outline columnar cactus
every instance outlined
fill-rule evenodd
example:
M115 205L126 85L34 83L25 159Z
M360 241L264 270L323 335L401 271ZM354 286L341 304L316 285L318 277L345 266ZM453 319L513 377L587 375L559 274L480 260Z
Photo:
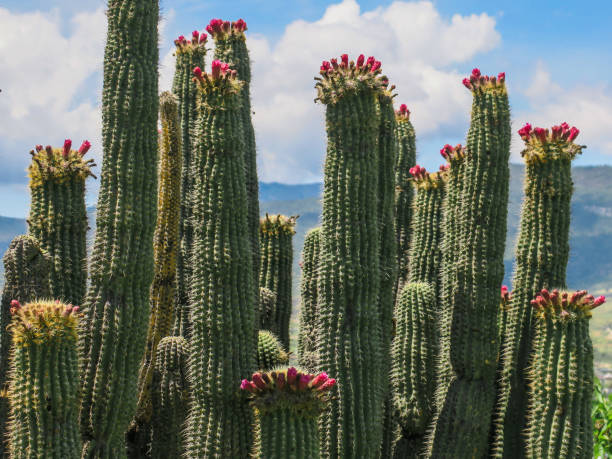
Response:
M154 276L150 292L150 307L149 326L144 357L141 365L138 385L139 395L136 413L127 435L128 449L133 451L136 456L147 449L151 416L151 381L157 345L160 340L171 333L173 323L179 238L181 167L181 139L176 96L169 92L165 92L160 95L160 113L161 125L159 170L158 214L154 238Z
M62 148L43 147L39 145L31 151L32 161L27 171L30 179L31 204L28 222L29 233L38 240L51 259L50 284L52 297L72 304L81 304L85 295L87 275L87 264L86 235L88 227L85 200L85 182L88 176L92 176L93 159L85 160L84 156L90 148L90 142L84 141L78 151L71 149L72 143L70 139L66 139Z
M483 77L478 69L474 69L470 78L463 82L473 93L472 119L467 137L467 153L462 191L458 198L458 219L455 226L457 246L462 249L455 253L455 261L442 269L450 286L450 303L441 306L452 310L450 358L453 373L444 401L435 420L429 454L435 457L446 455L454 457L482 457L487 454L490 423L495 402L495 386L499 346L498 339L499 291L504 274L503 259L505 244L509 180L510 128L509 106L504 73L494 77Z
M157 0L114 0L107 5L108 33L105 50L102 110L103 167L97 209L97 228L90 268L91 280L84 306L84 319L79 335L82 386L80 416L81 432L84 443L83 457L121 457L124 453L124 435L136 407L138 371L145 345L149 312L149 291L153 276L153 234L156 222L158 85L158 32L159 9Z
M81 455L81 443L78 420L78 398L79 388L77 338L78 308L55 301L38 301L21 306L15 299L11 305L12 322L10 326L12 337L10 380L8 395L10 403L9 441L11 458L36 458L40 457L78 459Z
M410 230L413 210L412 203L414 191L410 183L411 175L409 171L415 164L416 158L415 132L409 118L410 112L404 103L396 112L396 118L395 137L397 145L397 152L395 168L395 226L397 246L398 274L398 290L406 281L408 270L408 265L410 241Z
M589 320L593 309L604 303L605 297L594 298L585 291L569 292L549 291L544 288L532 303L534 328L531 360L528 368L529 380L526 415L527 427L524 431L526 450L521 456L548 459L591 458L593 450L593 425L591 417L591 408L594 386L593 349L589 334Z
M410 233L412 237L410 249L407 283L400 293L395 311L396 331L391 353L392 360L391 379L393 404L391 410L393 419L400 427L395 434L394 447L396 457L411 455L415 457L423 450L425 432L434 412L434 394L438 379L436 373L438 350L439 280L440 276L442 203L444 198L447 167L442 165L440 172L430 174L423 168L417 165L409 169L416 192Z
M250 241L247 230L247 200L244 173L244 147L240 110L240 83L236 78L236 70L230 70L227 64L214 60L211 74L203 73L200 68L193 69L201 98L200 105L201 110L196 132L196 145L193 165L196 179L193 205L194 213L194 243L192 257L193 274L190 291L192 329L189 356L190 380L194 382L192 403L188 420L186 457L248 457L252 444L252 432L248 427L251 423L251 412L247 403L236 392L239 382L254 371L256 353L255 302Z
M260 219L259 202L259 187L257 169L255 135L251 115L252 115L250 95L250 89L251 75L250 62L245 33L247 26L246 22L241 19L234 22L224 21L220 19L212 19L206 29L215 41L215 58L229 64L231 68L237 71L238 78L244 83L241 89L241 102L240 115L242 122L244 145L244 159L246 178L248 214L248 225L253 255L253 271L256 288L260 279L259 274L260 253L259 244L259 223Z
M279 458L316 459L320 457L320 452L317 425L317 417L327 401L329 392L335 385L335 379L329 378L325 372L316 375L298 371L295 367L284 370L278 370L266 373L253 373L251 381L244 379L241 385L242 391L247 393L256 412L260 437L255 457L269 459Z
M7 391L9 360L9 353L11 346L11 329L7 328L11 320L10 307L13 300L23 303L30 302L37 298L42 298L50 296L49 286L50 258L41 248L38 241L29 235L19 235L12 240L3 258L5 279L0 306L0 444L0 457L6 457L6 441L7 435L6 431L8 419L8 400L5 395Z
M267 215L261 219L259 232L261 255L259 277L259 285L273 291L276 295L276 301L268 322L260 321L261 328L269 330L276 334L285 348L289 350L289 325L292 307L292 282L293 248L292 241L295 230L296 217L288 217L281 215L271 216ZM265 316L265 311L260 311L260 316Z
M318 95L317 100L326 105L326 121L328 141L324 173L324 190L319 272L319 288L317 328L320 334L317 346L319 353L319 366L340 380L339 395L331 401L320 421L322 455L328 457L355 457L366 458L379 456L382 436L383 406L386 394L383 390L383 343L378 301L380 290L380 233L377 195L379 171L377 147L380 123L377 107L377 96L386 89L380 74L380 63L372 57L366 60L362 54L355 62L350 62L346 54L340 60L323 61L316 85Z
M395 310L396 334L392 343L392 361L391 378L392 402L392 418L397 425L393 427L394 433L393 457L418 457L424 446L423 437L434 413L434 397L436 377L437 339L437 304L435 292L430 284L421 282L411 282L405 284L399 295Z
M302 271L301 286L301 300L298 343L298 356L300 365L306 369L313 370L317 368L316 330L317 310L317 296L318 270L320 246L320 226L306 233L304 241L302 260L301 267Z
M517 247L512 303L501 320L506 331L502 345L501 382L498 392L498 410L495 421L493 450L498 457L517 457L523 451L526 403L525 399L528 381L527 367L529 363L530 342L532 334L533 310L529 302L541 288L565 287L566 281L566 271L569 255L570 204L573 188L571 173L571 162L585 147L573 143L580 131L574 127L570 128L566 122L549 130L526 124L519 132L526 145L522 153L526 163L524 188L525 194L521 215L520 232Z
M263 329L265 324L269 324L272 323L273 316L277 300L277 296L275 292L265 287L259 287L259 312L258 314L259 328Z
M188 356L188 342L182 337L168 336L161 339L157 347L155 362L153 369L151 392L152 404L152 414L151 421L152 429L150 458L157 459L178 458L183 457L184 450L183 433L184 423L188 413L188 403L190 392L188 378L187 362Z
M177 262L177 275L175 324L173 334L184 336L188 339L190 330L189 321L189 300L188 296L189 286L191 249L193 245L193 235L192 220L193 212L191 200L195 179L192 174L193 152L195 141L192 137L198 115L197 104L197 89L192 80L193 76L192 72L195 67L204 68L206 52L207 35L194 30L190 41L181 35L174 41L176 48L175 53L176 59L172 90L178 98L179 106L179 117L181 125L181 142L182 152L180 216L180 244Z
M284 349L282 344L274 334L266 330L259 330L258 333L257 356L257 365L259 370L264 371L270 370L278 366L289 363L289 354Z

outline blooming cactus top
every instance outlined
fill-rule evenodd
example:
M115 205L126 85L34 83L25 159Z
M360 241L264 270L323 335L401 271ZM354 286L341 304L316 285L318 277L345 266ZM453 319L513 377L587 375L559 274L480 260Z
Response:
M605 302L605 297L603 296L596 298L592 295L588 295L586 290L571 292L560 292L556 289L550 292L546 289L542 289L531 304L535 309L536 317L543 319L549 318L555 321L569 321L584 317L591 317L591 311Z
M493 76L483 76L478 68L474 68L469 78L464 78L462 83L475 94L492 91L497 92L506 92L505 81L505 72L498 73L497 77Z
M55 341L66 340L73 342L77 341L77 327L79 307L63 304L58 301L37 301L23 306L16 300L12 300L10 307L12 318L9 326L13 335L13 341L16 345L24 347L34 344L47 344Z
M507 286L503 285L501 288L501 309L504 310L508 310L510 307L512 298L512 294L509 290Z
M319 413L327 400L329 391L336 385L336 379L329 378L325 371L316 375L300 371L294 367L286 368L263 373L259 372L253 374L251 381L244 379L240 388L249 395L253 404L259 412L264 414L277 409L289 409L303 416L316 417Z
M415 187L423 189L434 189L439 187L444 184L447 176L447 171L450 165L441 165L439 171L432 173L427 172L425 168L418 165L414 166L408 170L412 176L412 182Z
M454 147L447 143L440 151L440 153L447 162L451 165L465 158L467 154L467 149L460 144L458 144Z
M62 148L53 148L49 145L43 148L43 145L37 145L35 149L30 151L32 158L32 162L28 169L28 174L31 180L29 186L37 186L42 185L45 181L52 180L60 183L70 179L79 178L84 180L89 176L96 177L91 171L91 167L96 166L93 159L84 160L84 156L90 148L91 145L89 141L85 140L80 147L78 151L71 149L72 143L71 139L66 139Z
M570 127L565 121L559 125L553 126L551 130L539 127L532 128L531 124L526 123L518 132L525 143L525 148L521 153L528 164L539 163L544 163L550 160L559 159L573 159L577 155L582 153L582 149L587 147L573 143L580 131L575 127Z
M188 40L182 35L175 39L174 42L176 46L176 54L187 53L191 53L197 51L205 53L206 51L207 34L195 30L192 32L192 36L190 40Z
M325 104L335 103L345 95L356 93L365 89L373 89L378 91L382 94L386 93L390 94L394 87L388 87L388 80L385 76L381 75L381 63L371 56L366 59L363 54L358 57L356 61L349 61L348 54L343 54L340 59L340 63L335 57L328 61L323 61L320 70L320 77L315 77L316 82L315 86L317 90L317 97L314 101L319 101Z
M406 104L401 104L399 108L396 112L396 121L400 122L405 121L409 121L410 117L410 112L408 109Z
M239 94L241 88L243 83L237 79L237 74L236 70L231 70L228 64L215 59L212 64L210 73L206 73L199 67L193 68L194 80L202 94L207 95L218 95L222 96Z
M290 235L295 234L295 226L298 216L292 216L288 217L283 215L269 216L266 212L266 216L260 220L260 232L268 234L277 234L284 233Z
M212 19L206 28L206 31L212 36L214 40L222 40L231 37L238 38L244 40L245 38L244 32L247 30L247 24L243 19L239 19L235 22L225 21L218 19Z

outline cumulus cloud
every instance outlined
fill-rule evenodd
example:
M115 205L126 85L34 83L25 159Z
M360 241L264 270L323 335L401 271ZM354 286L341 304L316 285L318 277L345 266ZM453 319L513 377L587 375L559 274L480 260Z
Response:
M603 84L590 86L580 85L566 88L556 83L544 63L540 62L536 66L531 84L524 92L531 105L516 115L520 123L529 122L535 126L549 127L564 121L579 128L581 132L579 139L580 143L588 146L585 156L592 151L612 156L612 139L610 135L610 126L612 126L612 88ZM517 154L520 148L518 144L512 153Z
M100 129L99 90L94 94L90 94L89 80L101 78L106 21L103 9L73 15L67 25L57 9L50 13L35 12L13 13L7 9L0 7L0 28L3 32L0 42L0 67L2 71L0 102L0 112L5 115L0 126L0 137L4 145L2 159L6 168L0 172L0 178L11 180L10 174L17 168L22 172L28 162L31 143L61 144L66 137L71 137L77 145L83 139L88 138L94 146L93 152L100 153ZM7 146L22 152L23 156L14 154L8 155Z
M259 173L261 179L268 181L306 182L320 179L325 149L324 108L314 104L313 79L322 60L348 52L353 57L360 53L376 56L383 64L383 71L398 88L398 102L407 102L413 114L412 118L421 139L444 130L467 124L471 95L459 82L464 77L450 67L497 47L501 37L495 29L495 20L486 14L463 16L455 15L449 20L444 19L430 1L412 2L397 1L386 7L362 12L356 0L345 0L340 3L329 6L319 20L312 22L297 20L288 25L278 42L272 44L266 37L251 34L248 39L253 65L253 106L260 160Z

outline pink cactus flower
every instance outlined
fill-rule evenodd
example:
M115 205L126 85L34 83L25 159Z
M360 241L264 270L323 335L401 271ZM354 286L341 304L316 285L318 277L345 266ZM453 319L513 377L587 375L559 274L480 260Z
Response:
M277 374L275 382L276 385L280 390L281 388L282 390L286 383L285 375L284 373L280 373L278 374Z
M348 67L349 61L349 59L348 54L342 54L341 57L341 66L345 68Z
M499 81L500 82L504 82L505 80L505 72L500 72L497 77L497 78Z
M318 391L323 391L331 389L336 383L336 379L332 378L330 378L324 383L322 385L318 387Z
M90 142L88 140L84 140L80 147L78 151L81 156L84 156L89 150L91 146Z
M72 144L72 143L71 139L66 139L64 142L62 154L64 158L67 158L69 154Z
M238 19L237 21L233 23L233 28L241 32L244 32L246 29L247 31L247 26L246 22L242 19Z
M323 372L314 377L314 378L311 382L311 384L310 384L312 388L317 388L323 384L329 379L328 376L326 372Z
M252 378L253 382L257 388L262 389L262 390L267 388L267 385L262 378L262 375L259 373L253 373Z
M297 376L297 369L293 367L292 367L287 370L287 382L290 386L291 385L294 383L295 383Z
M42 151L43 147L43 146L39 144L38 146L37 144L35 148L36 150L38 152Z
M598 298L593 301L593 308L599 306L604 303L606 299L605 298L604 296L599 296Z
M193 69L193 73L197 78L201 78L202 76L202 69L200 67L196 67Z
M568 139L571 142L576 139L576 138L580 132L576 127L572 127L570 130L570 133Z
M365 60L365 56L362 54L360 54L357 59L356 65L358 69L359 68L363 67Z
M481 73L479 69L478 68L474 68L472 71L471 75L476 78L479 78L481 75Z
M472 87L472 85L469 79L468 78L464 78L462 81L463 84L466 88L471 89Z
M371 67L375 64L376 60L373 56L370 56L367 58L366 65Z
M214 60L211 65L212 71L211 71L213 79L214 78L219 78L221 74L222 68L222 62L219 60Z
M206 42L207 40L207 35L206 33L202 33L199 38L199 43L202 44Z
M308 386L309 383L311 379L311 375L304 374L300 376L300 377L298 385L299 390L305 390Z

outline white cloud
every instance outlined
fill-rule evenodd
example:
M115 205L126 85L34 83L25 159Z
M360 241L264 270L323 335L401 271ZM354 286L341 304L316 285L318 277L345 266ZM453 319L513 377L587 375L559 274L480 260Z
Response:
M467 61L476 55L493 49L500 41L500 35L495 29L495 20L485 14L465 16L455 15L449 20L443 19L430 1L413 2L397 1L386 7L362 12L356 0L345 0L327 8L321 19L313 22L298 20L288 25L277 43L272 44L263 36L250 33L248 40L252 61L252 90L254 117L259 153L259 177L266 181L306 182L320 179L325 149L324 108L313 103L315 95L313 81L322 60L348 52L353 59L359 53L376 56L383 64L383 70L398 88L398 101L407 103L412 113L412 118L420 138L424 139L441 129L467 124L471 95L460 83L463 76L448 67Z
M525 122L529 122L535 126L549 127L564 121L579 128L581 132L578 138L579 142L588 146L584 153L585 156L591 151L612 155L612 139L610 135L610 128L612 124L612 88L604 85L587 86L583 85L565 88L554 82L554 79L543 63L539 62L534 73L531 85L524 92L528 98L531 106L517 114L516 119L520 120L521 125ZM517 153L521 146L517 146L513 153Z

